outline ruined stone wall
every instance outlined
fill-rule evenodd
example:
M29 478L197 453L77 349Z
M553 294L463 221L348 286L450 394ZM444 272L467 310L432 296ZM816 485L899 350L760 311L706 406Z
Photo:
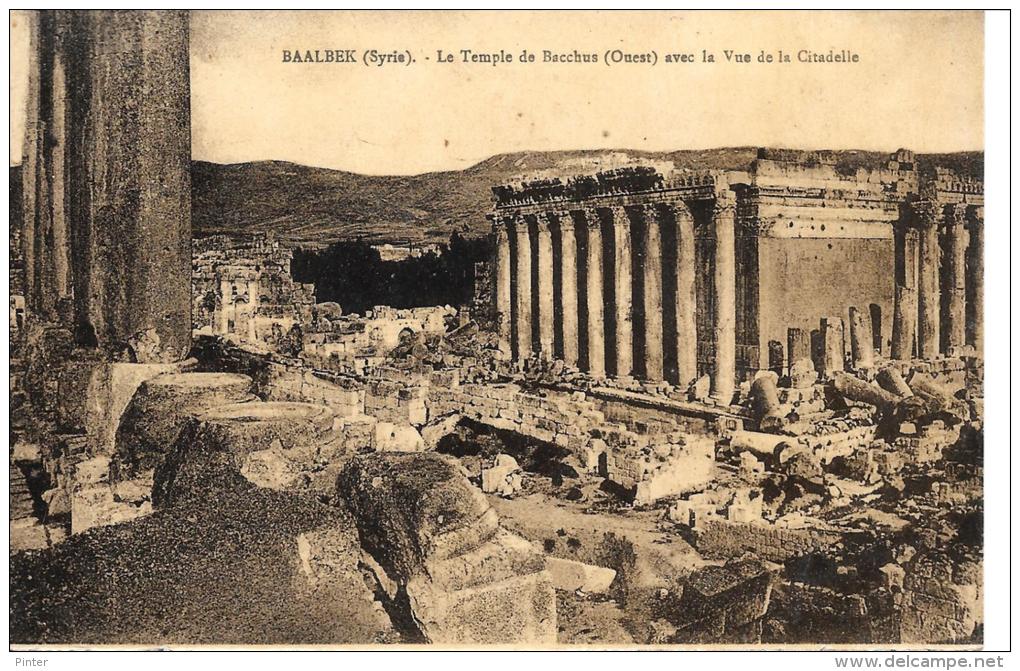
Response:
M192 258L192 324L194 329L224 335L229 333L246 340L273 343L295 323L304 331L311 326L314 301L313 285L296 283L290 275L292 251L282 246L272 235L260 235L241 238L219 235L195 240Z
M795 556L822 551L841 540L841 536L838 532L806 528L785 528L766 523L749 523L729 521L721 517L708 515L698 525L696 546L700 553L709 557L734 558L750 552L762 559L781 563Z

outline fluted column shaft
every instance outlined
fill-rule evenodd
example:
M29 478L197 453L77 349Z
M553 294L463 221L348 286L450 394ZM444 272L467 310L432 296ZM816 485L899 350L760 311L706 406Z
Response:
M577 247L573 221L569 213L558 213L557 222L560 239L560 261L561 277L559 303L561 311L561 321L563 352L563 361L570 366L576 366L578 362L578 299L577 280L578 276L577 259Z
M522 361L530 357L533 351L532 346L532 249L528 223L523 217L518 217L514 223L514 230L516 238L516 301L517 317L516 321L517 353L518 359Z
M648 206L643 212L645 234L643 242L643 306L645 333L644 338L645 374L647 379L655 381L663 380L664 374L663 331L662 309L663 303L663 281L661 224L654 208Z
M675 207L677 262L676 275L677 279L676 304L676 320L678 384L686 386L697 377L697 355L696 286L695 275L696 267L694 225L693 215L685 203L679 202Z
M966 339L967 344L975 347L978 352L983 352L983 319L984 315L983 304L984 292L983 273L984 259L983 230L984 224L982 207L971 207L968 213L969 240L966 263L966 284L967 288L966 305L966 316L967 320Z
M616 319L615 340L616 359L615 374L620 377L630 376L633 371L633 301L632 290L633 282L631 222L627 213L623 208L617 207L612 209L613 216L614 244L615 314Z
M714 250L714 287L715 319L714 330L715 362L711 384L711 395L720 402L727 404L731 401L735 384L735 206L730 198L719 198L713 212Z
M918 310L918 348L919 358L932 359L938 356L939 352L940 320L939 263L940 252L938 236L938 224L941 217L941 210L935 202L921 202L915 208L918 217L919 235Z
M594 212L586 212L587 224L586 280L588 363L588 372L595 377L605 377L605 334L603 292L603 259L601 225L599 219Z
M554 330L554 315L553 256L552 237L548 219L542 216L537 218L537 239L538 285L535 289L538 293L538 317L540 350L543 358L551 360L553 356Z
M954 353L965 344L966 310L966 283L965 276L967 237L965 223L966 205L953 206L946 221L946 286L942 289L947 292L946 329L947 340L943 345L943 350L948 353Z
M917 294L917 230L906 222L899 222L894 228L894 245L895 263L894 308L891 350L890 354L893 359L903 360L912 359L918 313Z
M511 253L509 236L510 234L505 223L497 221L496 226L496 271L495 276L496 317L500 350L506 353L510 353L511 325L512 312L511 299Z

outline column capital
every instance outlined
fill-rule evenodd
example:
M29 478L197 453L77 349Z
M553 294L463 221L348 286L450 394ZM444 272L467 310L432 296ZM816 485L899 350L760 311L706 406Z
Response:
M713 218L735 215L736 209L736 199L731 193L727 192L728 195L719 194L713 205Z
M920 200L912 203L911 208L914 215L914 224L919 227L925 228L933 226L937 226L943 214L943 209L941 205L935 201L931 200Z
M968 223L972 226L983 225L984 213L984 209L982 205L969 205L966 209L966 216Z
M666 204L672 209L675 218L680 219L686 219L693 220L693 214L690 209L690 208L686 202L682 200L675 200Z
M957 203L946 206L945 211L945 222L947 226L952 225L962 225L966 223L967 204L962 203Z

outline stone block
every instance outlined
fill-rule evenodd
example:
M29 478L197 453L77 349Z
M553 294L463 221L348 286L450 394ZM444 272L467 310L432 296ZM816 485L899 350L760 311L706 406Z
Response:
M607 592L616 576L616 571L608 568L556 557L547 557L546 562L546 567L551 577L553 585L556 589L567 591L578 591L588 594L599 594Z

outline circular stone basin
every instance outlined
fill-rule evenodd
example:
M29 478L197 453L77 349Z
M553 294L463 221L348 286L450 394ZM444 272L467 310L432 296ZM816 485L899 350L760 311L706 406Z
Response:
M310 430L316 435L333 428L333 410L313 403L301 403L281 401L253 401L249 403L233 403L212 407L198 415L198 419L207 423L232 425L239 428L243 425L275 426L277 430L290 426L287 430L304 432Z

